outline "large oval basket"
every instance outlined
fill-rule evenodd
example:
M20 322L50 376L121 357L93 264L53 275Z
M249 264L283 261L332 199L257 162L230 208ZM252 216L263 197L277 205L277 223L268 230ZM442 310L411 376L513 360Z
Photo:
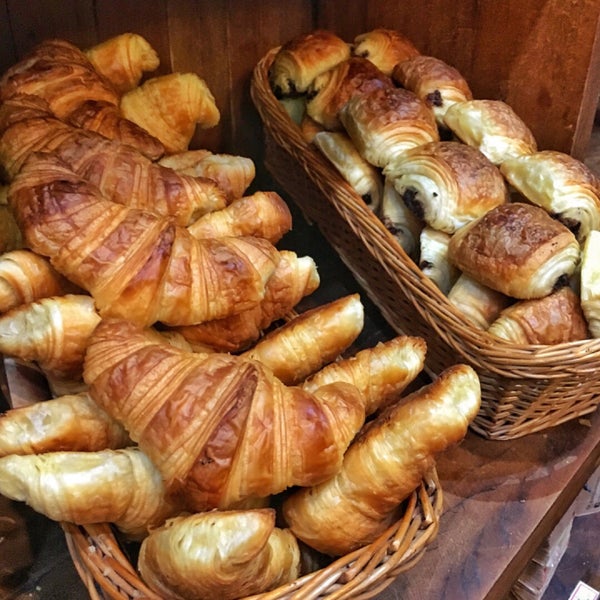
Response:
M471 425L474 430L490 439L513 439L594 412L600 400L600 339L546 346L519 345L500 341L469 324L440 291L420 270L381 222L313 145L307 143L300 130L271 91L268 79L268 70L278 49L274 48L261 59L255 68L251 84L252 98L262 120L265 138L265 164L276 181L301 209L308 220L315 223L392 326L399 332L424 337L428 344L427 367L434 374L459 361L465 361L477 370L482 386L482 409Z
M394 581L397 575L409 569L418 561L437 534L444 496L434 469L404 503L402 514L397 522L372 543L332 562L290 583L268 592L253 596L251 600L278 600L283 599L313 600L371 599ZM92 599L137 600L144 598L151 600L159 600L159 596L144 584L130 558L130 553L123 549L110 525L77 526L70 523L62 523L70 553L76 568Z

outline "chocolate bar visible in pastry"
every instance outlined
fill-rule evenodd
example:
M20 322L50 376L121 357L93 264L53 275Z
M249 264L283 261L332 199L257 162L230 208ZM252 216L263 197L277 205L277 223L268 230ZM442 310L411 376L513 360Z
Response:
M383 188L383 180L380 172L360 155L348 135L343 132L321 131L314 136L313 142L328 160L364 201L371 210L377 211L381 203Z
M565 224L576 236L582 244L591 230L600 229L600 182L594 173L582 162L563 152L547 150L508 159L501 166L501 171L509 183L529 201L543 208L553 216Z
M448 108L457 102L462 102L474 99L467 81L456 68L433 56L418 55L396 64L392 72L392 79L399 85L414 92L432 108L439 125L445 126L443 118Z
M537 151L537 143L530 129L509 105L500 100L476 99L457 103L448 108L444 116L444 123L461 141L477 148L495 164L499 165L508 158L529 154Z
M419 240L420 253L419 258L419 267L424 274L435 283L440 290L446 295L451 289L459 275L459 270L448 260L448 246L451 238L450 234L435 229L429 226L425 226L421 232Z
M419 51L410 40L399 32L391 29L382 28L378 28L373 30L363 33L355 37L352 46L352 54L358 56L368 59L387 75L391 74L395 65L411 57L418 55Z
M580 300L583 312L587 321L591 335L595 338L600 338L600 262L598 258L600 255L600 230L591 231L582 247L580 269Z
M462 271L491 288L518 299L540 298L567 284L570 277L575 271L580 258L580 246L572 232L540 207L524 203L514 202L500 205L476 220L459 229L452 237L449 244L449 259Z
M270 84L274 94L277 98L281 98L305 93L308 87L315 77L350 57L350 45L331 31L321 29L308 33L296 36L281 46L275 55L268 74Z
M394 85L390 77L384 74L372 63L366 59L358 57L351 57L327 71L317 76L309 86L306 95L306 113L326 129L335 131L344 129L338 117L339 112L343 105L354 95L362 93L373 88L390 87Z
M362 156L372 164L378 167L385 167L392 158L411 148L433 141L439 141L439 134L434 115L427 105L412 92L401 88L385 87L371 90L351 98L340 111L339 118Z
M542 298L519 301L504 309L497 319L489 326L488 333L496 337L518 344L544 344L549 345L569 342L586 339L590 337L587 324L581 307L579 298L570 287L566 286Z
M384 169L384 175L393 182L395 188L410 209L420 218L434 228L448 233L452 233L467 223L481 216L494 207L506 202L508 198L507 186L498 168L493 164L477 149L459 142L446 141L428 143L409 149L393 158Z

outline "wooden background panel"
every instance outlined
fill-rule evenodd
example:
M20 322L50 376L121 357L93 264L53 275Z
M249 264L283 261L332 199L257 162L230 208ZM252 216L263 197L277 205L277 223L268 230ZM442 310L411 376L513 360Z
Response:
M0 72L2 72L9 66L15 62L17 55L15 45L11 34L8 10L8 0L0 0L0 40L2 40L0 44L1 51L0 56Z

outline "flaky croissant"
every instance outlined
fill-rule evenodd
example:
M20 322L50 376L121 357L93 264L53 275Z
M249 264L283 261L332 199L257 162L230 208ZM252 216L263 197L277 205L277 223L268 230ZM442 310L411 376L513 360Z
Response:
M364 401L359 391L348 383L336 383L321 387L314 395L297 387L286 387L265 367L256 361L221 353L205 354L189 353L149 338L143 330L124 320L103 320L94 331L87 350L84 377L94 400L116 419L123 423L132 438L158 467L169 493L179 494L191 510L198 511L214 508L230 508L247 498L268 496L296 484L305 485L326 479L339 469L345 450L364 421Z
M120 205L106 199L84 179L74 174L54 157L46 156L27 163L10 186L9 199L28 244L35 252L48 257L57 270L92 295L101 315L122 316L146 325L159 321L172 325L185 325L224 317L255 306L263 298L266 283L276 267L280 255L273 245L261 238L246 237L197 240L183 227L179 227L170 219Z
M293 533L311 547L329 555L343 555L372 541L396 520L398 506L416 488L433 464L436 455L464 438L469 424L479 410L481 399L480 384L476 372L468 365L459 364L447 369L432 382L392 405L375 420L365 427L346 453L342 467L338 474L320 485L296 491L283 502L283 514Z
M580 287L580 294L581 306L590 330L592 337L596 338L600 337L600 267L598 259L600 255L600 231L594 229L588 235L583 245L581 256Z
M387 28L377 28L357 35L354 39L352 46L352 55L362 57L367 59L377 66L381 71L388 75L392 74L395 65L412 57L419 55L419 51L410 39L398 31Z
M266 508L242 511L214 511L170 518L165 525L152 531L142 542L138 562L138 568L143 579L162 598L174 600L231 600L270 590L296 579L300 573L300 550L297 540L289 530L277 528L275 524L275 510Z

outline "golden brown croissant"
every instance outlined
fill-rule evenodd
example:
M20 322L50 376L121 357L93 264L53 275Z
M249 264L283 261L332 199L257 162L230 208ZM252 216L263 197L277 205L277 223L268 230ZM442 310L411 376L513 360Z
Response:
M590 330L592 337L596 338L600 337L600 262L598 258L600 255L600 231L594 230L589 233L583 245L581 254L580 287L580 298L581 306Z
M342 555L372 541L396 520L398 505L415 490L434 462L436 455L462 440L470 422L478 412L481 400L480 384L477 374L470 366L460 364L449 368L438 376L432 383L423 387L391 406L365 428L346 453L340 472L324 483L295 492L283 502L283 513L286 521L295 535L310 546L326 554Z
M37 253L49 257L55 269L92 295L101 315L122 316L146 325L159 321L172 325L185 325L224 317L253 307L263 298L266 283L277 265L279 254L273 245L261 238L246 237L197 240L183 227L178 227L171 219L120 205L103 198L97 189L65 167L55 157L48 156L27 163L11 184L9 198L28 244Z
M333 32L326 30L316 30L309 33L298 35L288 41L279 48L269 69L268 75L271 88L276 98L281 98L303 94L307 91L309 85L318 75L330 69L350 56L350 48L348 44Z
M158 54L148 41L141 35L131 32L128 32L109 38L85 50L85 55L97 71L110 81L117 92L121 94L130 90L137 86L140 82L144 73L156 70L160 63Z
M198 511L214 508L230 508L246 498L269 496L296 484L304 485L325 479L339 469L345 450L364 421L364 403L359 390L347 383L330 384L311 394L298 387L287 387L259 362L224 353L202 354L185 352L167 344L159 344L127 320L103 320L96 329L88 346L84 376L94 400L116 419L123 423L132 438L157 466L170 493L179 493L191 510Z
M384 28L376 28L376 29L360 34L354 38L352 46L352 54L367 59L377 66L381 71L387 75L391 75L395 66L399 63L420 54L418 49L414 45L406 36L395 30Z
M58 296L78 291L76 287L53 268L48 259L37 254L28 249L24 248L10 251L0 255L0 314L20 305L29 303L47 297Z
M178 512L176 506L166 498L164 484L158 471L145 454L135 447L114 450L110 449L92 452L61 451L27 455L10 455L0 458L0 494L14 500L25 502L35 510L53 520L84 524L110 522L132 537L143 537L149 529L159 525Z
M305 311L283 325L271 331L244 353L244 357L256 360L267 366L277 378L289 385L298 383L336 358L351 346L362 330L364 323L364 308L358 294L352 294Z
M448 246L448 257L456 267L479 282L508 296L519 299L527 299L543 297L565 284L576 270L580 257L580 246L572 232L564 225L551 217L545 210L537 206L518 202L511 202L496 207L478 219L464 226L453 235Z
M215 511L175 517L167 521L165 525L152 531L142 542L138 562L138 568L143 579L162 598L172 600L193 600L215 598L222 600L232 600L267 591L295 580L300 574L300 550L297 540L289 530L275 527L275 510L267 508L243 511Z
M197 127L204 129L216 126L220 119L220 113L213 95L204 79L193 73L171 73L166 75L151 78L123 95L120 101L120 107L122 115L140 126L161 141L168 153L181 152L187 150Z
M543 298L519 301L504 309L488 329L488 333L498 338L518 344L544 344L549 345L569 342L586 339L590 336L578 295L569 287L565 286Z
M254 194L233 200L228 206L222 209L213 211L200 217L188 226L188 230L195 238L211 238L229 236L252 236L261 237L275 244L292 229L292 217L288 206L278 193L271 191L258 191Z
M182 335L195 350L204 352L207 347L220 352L234 352L244 350L259 338L264 330L278 320L283 318L299 303L301 299L316 290L320 282L316 264L310 256L299 257L292 251L280 250L280 259L274 272L267 282L263 299L257 306L226 318L202 323L195 325L178 327L175 330Z
M128 436L122 425L113 419L92 400L86 392L74 395L67 395L9 410L0 416L0 456L11 454L39 454L56 451L95 451L122 448L130 444Z
M371 348L366 348L351 357L338 360L325 366L301 384L304 389L313 392L321 386L337 381L345 381L352 384L360 390L366 400L366 414L370 415L399 396L424 368L426 351L426 342L421 337L399 336L388 341L379 343Z

